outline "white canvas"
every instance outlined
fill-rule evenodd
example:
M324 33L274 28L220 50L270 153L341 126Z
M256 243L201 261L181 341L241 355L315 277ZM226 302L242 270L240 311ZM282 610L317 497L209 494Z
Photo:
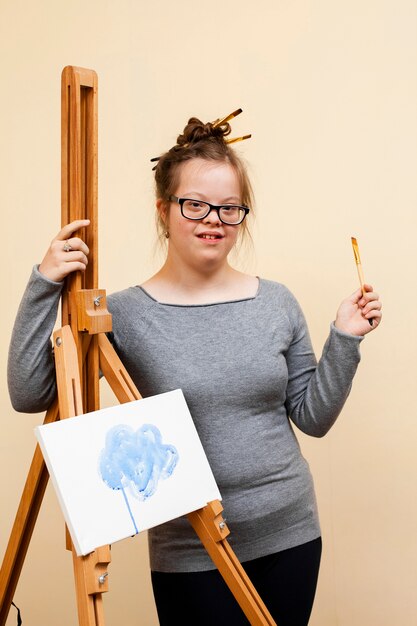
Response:
M35 434L39 442L78 556L85 555L102 545L109 544L203 507L211 500L222 499L181 390L167 393L86 414L35 428Z

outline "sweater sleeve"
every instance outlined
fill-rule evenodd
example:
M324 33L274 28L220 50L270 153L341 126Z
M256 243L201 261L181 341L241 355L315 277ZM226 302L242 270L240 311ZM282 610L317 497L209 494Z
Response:
M303 315L299 309L299 319L293 340L286 354L288 373L288 381L286 405L288 414L299 429L310 436L321 437L327 433L336 420L342 409L351 390L352 382L360 360L359 346L364 337L355 336L339 331L332 322L329 335L324 346L322 356L316 365L309 335Z
M13 330L9 349L7 374L9 392L12 404L15 410L22 412L32 413L44 411L50 406L56 395L56 381L51 336L56 319L59 302L63 284L54 282L43 276L35 265L19 307Z

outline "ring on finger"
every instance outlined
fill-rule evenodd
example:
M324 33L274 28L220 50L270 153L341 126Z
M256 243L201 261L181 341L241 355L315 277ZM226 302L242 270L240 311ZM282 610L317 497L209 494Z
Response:
M63 250L66 252L68 252L72 250L72 246L70 245L69 240L66 240L64 246L63 245Z

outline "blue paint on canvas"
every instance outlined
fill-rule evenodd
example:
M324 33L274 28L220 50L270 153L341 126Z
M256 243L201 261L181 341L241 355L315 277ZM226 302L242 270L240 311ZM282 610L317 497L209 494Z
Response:
M105 448L100 452L99 463L99 470L103 480L107 486L114 490L121 490L136 532L138 531L127 497L126 491L143 502L154 494L157 488L159 480L169 478L172 474L180 457L174 445L162 444L162 435L158 428L149 424L144 424L136 431L128 425L116 425L106 433Z

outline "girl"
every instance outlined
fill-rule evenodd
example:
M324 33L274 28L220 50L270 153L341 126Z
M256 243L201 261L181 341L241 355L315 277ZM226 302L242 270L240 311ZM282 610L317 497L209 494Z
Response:
M232 547L279 626L306 626L311 612L320 562L321 538L312 478L293 431L293 424L306 433L320 438L330 429L345 403L360 358L359 345L365 335L377 328L381 320L381 302L369 284L363 296L360 289L342 301L318 364L315 359L304 317L296 300L285 286L238 271L229 264L229 254L246 230L252 203L251 187L245 168L227 141L230 124L205 124L192 117L174 146L158 160L155 170L158 229L167 240L167 258L158 272L143 283L108 297L108 307L113 316L112 342L143 397L182 388L220 490ZM89 252L85 243L73 234L89 221L76 221L64 227L51 244L40 266L34 269L15 324L9 356L9 388L14 407L21 411L41 411L48 407L56 393L50 338L63 282L68 273L86 268ZM149 539L152 580L160 624L206 625L223 624L237 626L249 623L184 517L150 530ZM22 346L21 337L29 334L29 340Z

